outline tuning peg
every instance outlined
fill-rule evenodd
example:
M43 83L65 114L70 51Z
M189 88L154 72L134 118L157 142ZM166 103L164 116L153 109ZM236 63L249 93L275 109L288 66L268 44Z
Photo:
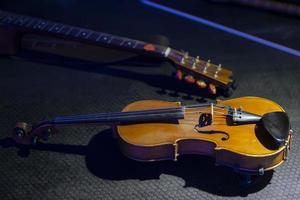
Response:
M179 70L175 73L177 74L175 75L178 80L182 80L183 78L183 74L181 70Z
M211 94L215 95L217 91L216 88L216 86L215 85L210 83L208 86L208 89Z
M196 84L199 88L203 89L207 87L207 84L202 80L198 80L197 79Z
M188 75L184 77L184 79L187 83L192 84L195 82L195 78L193 76L189 75Z
M187 59L189 56L189 52L185 52L184 54L184 58Z
M194 60L193 62L192 69L196 69L197 65L200 61L199 56L197 56Z

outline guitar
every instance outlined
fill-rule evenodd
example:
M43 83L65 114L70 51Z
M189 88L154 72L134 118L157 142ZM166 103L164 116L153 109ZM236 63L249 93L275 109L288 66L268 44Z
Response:
M32 125L24 122L18 122L13 132L13 137L16 143L26 145L34 144L41 139L47 140L48 136L55 134L59 128L66 126L74 126L92 124L100 125L105 124L112 125L114 131L119 142L121 151L129 158L140 161L177 160L179 155L188 154L199 154L214 157L217 164L228 166L240 172L258 174L262 175L265 171L273 169L283 163L286 159L290 144L292 132L289 119L281 106L267 99L256 97L242 97L218 102L184 106L179 102L171 102L152 100L147 100L134 102L126 106L122 112L104 113L99 113L84 115L58 116L51 119L39 122Z
M224 68L220 65L216 65L208 61L201 60L198 56L194 57L190 56L187 52L183 52L164 46L118 36L91 30L49 21L47 20L20 15L0 10L0 25L3 27L15 28L21 34L34 33L52 35L59 37L101 46L128 51L140 54L152 55L166 60L174 64L177 69L176 77L180 80L185 80L187 83L195 85L201 89L207 88L211 94L217 94L218 91L225 96L229 96L235 87L232 71Z

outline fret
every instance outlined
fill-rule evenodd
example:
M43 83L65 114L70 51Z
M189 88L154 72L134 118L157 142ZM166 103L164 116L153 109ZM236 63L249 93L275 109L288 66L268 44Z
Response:
M28 22L25 24L24 23L24 27L30 27L31 25L35 20L33 18L29 18Z
M100 36L101 34L97 32L94 32L88 36L87 39L94 41L98 41L97 40Z
M3 19L3 23L8 24L12 21L13 21L15 17L13 16L8 16Z
M0 23L4 23L4 22L7 17L8 16L2 16L0 19Z
M51 28L56 24L52 22L48 22L48 23L44 29L44 31L48 31L49 32Z
M35 19L33 17L33 21L28 25L26 26L29 27L34 28L39 22L41 20Z
M15 25L22 26L26 23L28 22L29 18L21 18L23 17L19 18L16 22Z
M97 41L104 43L106 43L111 40L111 36L107 34L102 35L99 39L98 37Z
M55 24L50 30L49 28L49 32L58 33L63 27L63 25L61 24Z
M19 16L15 16L14 20L11 21L10 24L15 25L17 25L19 20L22 18Z
M63 33L61 34L67 35L68 33L71 29L71 27L69 26L64 25L63 28L57 33Z
M48 22L44 21L39 21L33 28L37 29L42 30L48 25Z
M91 33L91 31L87 30L82 30L78 33L77 37L78 37L82 38L87 39L88 37Z
M143 49L144 50L145 43L143 42L136 42L136 45L133 46L133 48L138 49Z
M81 29L75 28L71 28L71 31L69 31L68 35L70 35L74 37L76 37L80 30Z
M110 43L117 46L122 46L122 44L124 41L124 40L118 37L113 37L109 43Z
M112 35L110 39L108 39L107 44L110 44L111 42L114 38Z
M127 47L135 48L136 44L136 42L132 40L126 39L128 40L124 40L124 43L123 41L122 46Z
M135 45L134 43L133 48L136 48L138 44L138 42L135 42Z
M0 23L5 17L5 16L0 14Z

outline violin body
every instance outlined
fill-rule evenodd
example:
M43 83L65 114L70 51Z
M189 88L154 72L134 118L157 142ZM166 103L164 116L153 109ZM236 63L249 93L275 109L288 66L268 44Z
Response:
M210 125L195 129L195 124L197 124L201 113L211 113L211 107L185 109L184 118L174 122L150 123L152 122L114 126L120 142L121 151L128 157L135 160L142 161L177 160L178 155L189 154L196 154L214 157L217 165L224 165L232 167L236 170L246 172L261 173L279 166L286 159L290 144L290 133L285 144L279 148L276 147L269 135L256 124L251 123L239 125L232 125L228 124L228 119L224 116L216 114L212 117L212 124ZM267 99L256 97L243 97L234 99L218 102L225 106L240 107L245 111L259 115L263 115L272 112L284 112L283 108L277 104ZM171 102L147 100L133 103L124 108L123 112L139 110L176 107L181 107L180 103L176 102Z

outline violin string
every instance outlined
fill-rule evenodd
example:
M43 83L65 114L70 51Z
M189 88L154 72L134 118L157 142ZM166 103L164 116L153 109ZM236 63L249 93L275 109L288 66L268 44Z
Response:
M206 112L186 112L184 113L188 115L195 114L208 113ZM217 112L219 111L214 111L214 113L225 115L229 115L227 113ZM209 113L210 113L210 112L209 111Z
M78 115L62 116L56 117L55 120L86 120L98 118L103 117L109 118L110 117L122 117L133 116L149 114L165 114L163 113L170 114L174 114L182 112L182 108L180 107L175 107L177 108L158 109L146 110L134 111L124 112L106 113L99 113L84 115Z
M95 120L95 121L103 119L104 116L96 116L98 115L90 117L92 116L87 117L85 116L84 116L68 118L55 118L55 120L53 121L62 123L65 122L70 122L78 120L79 121L91 120ZM116 116L112 115L108 116L105 116L105 119L108 120L110 118L114 119L119 118L120 118L124 119L129 118L133 116L138 116L133 113L129 115L120 115ZM224 117L224 113L221 113L221 115L219 114L214 115L214 117ZM153 115L158 114L163 114L161 113L149 113ZM145 113L140 113L140 115L143 115ZM177 114L176 112L173 114ZM168 114L170 114L169 112ZM190 112L189 114L191 114ZM198 111L197 112L198 114Z
M98 114L82 115L78 115L62 117L57 117L54 119L64 119L68 120L75 119L87 119L91 117L113 117L111 116L117 117L117 116L121 117L125 116L124 117L132 115L137 116L135 115L153 114L164 114L163 111L158 111L154 112L142 112L138 113L134 112L114 113L102 113ZM186 114L197 114L204 113L206 112L200 111L190 111L188 112L183 113ZM173 110L173 112L171 112L165 113L166 114L176 114L178 110ZM217 113L223 115L229 115L221 112L215 111L214 111L214 113Z
M60 116L53 119L53 122L62 122L60 123L67 122L71 122L77 120L83 120L81 121L88 120L98 120L105 118L116 118L120 117L124 119L134 116L142 116L147 114L149 116L157 114L172 114L176 115L181 114L190 114L197 113L195 114L203 113L206 109L210 109L210 107L205 108L200 111L199 110L195 111L185 111L184 113L184 108L190 108L190 109L198 107L202 107L210 105L211 104L200 104L196 105L193 105L184 107L180 107L168 108L158 109L142 110L125 112L109 113L97 113L93 114L83 115ZM225 106L215 105L214 109L226 110ZM219 111L213 111L217 113ZM226 114L219 112L224 115Z
M180 111L184 108L182 107L177 107L173 108L167 108L159 109L141 110L124 112L106 113L97 113L85 115L79 115L61 116L56 118L72 119L87 118L97 116L105 116L112 115L116 116L123 115L129 115L133 114L134 115L139 114L160 113L169 111ZM201 107L204 105L208 105L206 104L197 104L199 105L191 105L195 108L197 106L197 107ZM198 111L188 111L191 112L200 112ZM215 108L219 109L218 108L217 105ZM187 113L186 111L185 113Z

